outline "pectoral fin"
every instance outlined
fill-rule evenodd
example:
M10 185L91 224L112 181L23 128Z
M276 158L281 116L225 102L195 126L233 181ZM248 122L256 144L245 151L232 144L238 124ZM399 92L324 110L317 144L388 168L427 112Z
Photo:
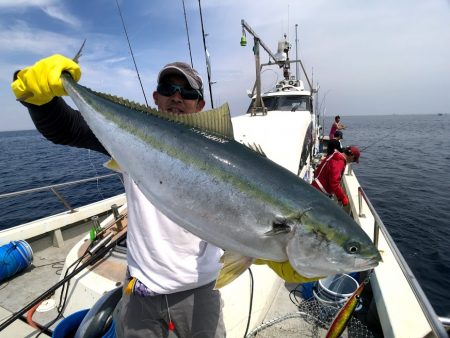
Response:
M223 265L218 277L214 288L219 289L235 280L238 277L254 262L254 258L244 256L234 252L225 251L220 260Z
M116 161L115 159L111 158L111 159L103 164L103 166L109 169L117 172L122 173L122 170L120 166Z

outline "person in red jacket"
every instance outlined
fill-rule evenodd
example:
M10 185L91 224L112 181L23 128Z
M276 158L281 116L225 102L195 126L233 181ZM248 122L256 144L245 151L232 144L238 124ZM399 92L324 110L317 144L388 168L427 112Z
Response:
M360 151L358 147L354 146L349 146L344 149L343 153L335 152L323 159L315 171L315 178L311 185L329 196L335 195L337 199L344 206L348 205L348 198L340 185L341 178L347 163L351 163L354 162L359 163Z

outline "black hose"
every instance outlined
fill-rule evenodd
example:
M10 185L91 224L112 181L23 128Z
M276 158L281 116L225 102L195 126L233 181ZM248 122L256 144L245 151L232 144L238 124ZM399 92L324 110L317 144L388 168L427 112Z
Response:
M254 284L254 280L252 272L250 268L248 268L248 269L250 276L250 298L249 313L248 317L247 326L245 331L244 338L247 336L248 331L251 320L252 307L253 297Z

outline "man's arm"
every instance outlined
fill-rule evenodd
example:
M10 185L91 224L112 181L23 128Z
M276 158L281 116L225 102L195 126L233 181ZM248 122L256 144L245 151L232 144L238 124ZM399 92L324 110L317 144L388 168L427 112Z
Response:
M106 150L93 133L81 115L79 111L73 109L60 97L55 97L50 102L40 106L27 103L23 103L27 108L34 123L39 132L47 139L56 144L67 145L75 147L90 149L96 151L109 155Z
M95 150L103 153L108 154L106 150L100 143L82 117L79 111L71 108L60 96L68 95L63 86L60 77L63 72L68 72L76 82L81 78L81 69L77 63L61 55L56 54L40 60L33 65L17 71L14 73L11 88L16 98L22 102L28 109L31 117L36 127L42 134L46 138L54 143Z

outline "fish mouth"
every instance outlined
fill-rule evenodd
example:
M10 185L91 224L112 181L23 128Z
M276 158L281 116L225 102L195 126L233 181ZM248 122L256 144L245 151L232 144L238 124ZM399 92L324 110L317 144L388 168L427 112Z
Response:
M365 271L370 270L378 266L379 262L382 261L381 257L379 254L377 257L373 257L369 259L364 259L360 258L356 258L354 266L351 272ZM346 271L349 272L351 271Z

